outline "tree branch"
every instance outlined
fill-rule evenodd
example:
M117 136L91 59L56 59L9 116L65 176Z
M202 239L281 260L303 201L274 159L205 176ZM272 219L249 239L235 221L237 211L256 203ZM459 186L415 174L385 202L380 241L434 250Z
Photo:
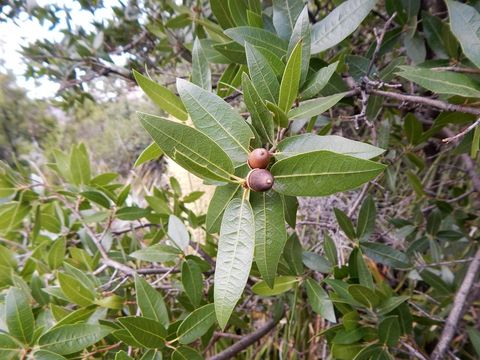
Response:
M445 354L448 350L450 344L456 332L458 323L460 320L464 311L466 301L470 291L477 277L480 267L480 249L478 249L473 260L470 264L458 292L456 293L452 308L447 319L438 342L431 356L431 360L441 360L445 358Z
M228 348L216 355L210 358L210 360L225 360L233 358L237 354L256 342L264 336L268 334L272 330L273 330L280 320L281 318L280 316L278 320L272 319L268 321L266 325L252 333L243 337L243 338Z

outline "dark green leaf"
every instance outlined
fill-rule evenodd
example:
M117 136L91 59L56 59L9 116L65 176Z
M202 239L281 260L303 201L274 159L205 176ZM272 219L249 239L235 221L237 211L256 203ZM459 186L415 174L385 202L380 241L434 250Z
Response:
M71 354L85 349L101 340L111 332L111 328L102 325L94 324L78 323L80 324L68 324L57 327L45 333L39 338L38 343L42 349L63 355Z
M242 73L242 85L245 104L250 112L252 120L252 125L259 134L263 142L274 143L274 124L272 115L268 109L246 73Z
M291 53L286 65L280 86L279 99L278 106L285 112L289 111L296 98L298 94L298 90L300 81L302 61L302 48L303 42L301 39L295 46Z
M361 245L367 256L373 259L374 261L379 262L385 265L400 269L405 269L411 266L410 262L407 256L403 253L387 245L379 243L367 242L363 242Z
M171 360L203 360L203 357L194 349L189 347L183 346L177 348L176 349L172 354ZM221 0L224 1L226 0Z
M367 240L370 235L373 231L375 227L376 211L375 203L371 195L368 195L363 202L359 212L357 224L357 237L360 241Z
M61 289L65 296L72 302L81 306L88 306L92 304L95 298L95 294L88 288L84 285L76 278L67 274L59 273L58 278Z
M335 135L327 135L321 136L314 134L304 134L288 137L279 143L275 157L278 161L279 160L302 153L320 150L326 150L355 157L362 159L370 159L381 155L385 150L379 148L366 143L356 141Z
M181 272L181 278L184 289L193 306L198 307L202 299L203 295L203 279L201 271L198 265L194 262L190 260L187 260L182 263Z
M319 272L329 274L332 270L332 266L328 260L324 257L318 254L311 252L303 252L302 258L303 260L303 264L312 270Z
M332 76L335 72L339 63L338 61L320 69L307 81L303 87L301 92L300 97L305 100L310 99L318 95L321 90L327 85Z
M299 281L298 277L288 276L279 276L274 279L274 286L272 287L263 280L257 283L252 287L252 291L256 294L262 296L273 296L281 294L293 288Z
M167 333L164 327L158 322L154 320L143 317L135 316L130 316L126 317L122 317L117 319L122 325L138 343L142 345L147 348L156 348L163 347Z
M187 120L188 116L187 112L183 104L179 98L172 92L164 86L160 85L136 71L133 69L133 74L138 84L142 89L150 98L153 102L163 110L179 119L183 121Z
M179 338L179 342L183 344L188 344L194 341L205 334L214 323L216 318L215 313L214 304L207 304L197 309L191 313L184 319L180 325L177 330L177 335Z
M235 163L244 163L247 159L250 140L254 136L249 127L242 117L226 102L215 94L209 92L183 79L177 79L177 87L180 95L189 113L196 128L204 133L219 145L230 157ZM192 156L184 150L180 149L180 151L189 157ZM190 148L194 148L189 142Z
M398 343L400 335L400 327L397 316L389 316L384 319L380 322L378 331L379 337L380 342L390 347L394 346Z
M167 309L163 298L161 294L155 289L145 280L136 274L135 278L135 282L136 298L137 304L141 311L143 316L157 321L166 327L169 323L169 318Z
M30 343L32 339L35 327L35 320L29 302L29 296L22 289L15 287L11 287L8 291L5 297L5 321L8 328L9 334L26 344Z
M256 46L264 48L270 51L279 57L286 55L287 46L287 42L281 39L272 33L266 30L252 27L242 26L231 29L226 30L225 34L234 40L242 46L246 43ZM253 82L256 84L256 81Z
M323 113L328 110L340 101L347 93L341 93L333 95L309 100L300 103L298 107L294 108L288 112L288 116L290 120L304 119L319 115Z
M283 205L280 195L272 191L259 193L252 193L250 201L252 206L255 222L255 261L262 277L269 286L273 288L277 267L287 239L287 235L285 225Z
M348 287L348 291L353 298L357 301L371 309L372 309L378 305L380 300L373 290L361 285L351 285Z
M316 282L310 278L306 278L305 284L307 292L308 302L312 307L313 311L317 313L327 320L333 323L337 323L334 309L333 304L325 290Z
M214 280L214 299L216 316L221 328L224 329L236 304L240 298L247 281L251 266L253 261L254 249L255 226L252 208L246 199L234 199L228 204L224 214L221 226Z
M348 238L352 240L356 238L356 232L354 226L352 222L349 218L344 212L337 208L334 208L334 210L335 216L340 227Z
M283 39L289 40L296 23L297 19L301 12L304 6L304 2L301 0L273 0L273 23L276 31L279 36Z
M450 26L453 33L458 40L466 57L474 63L478 67L480 67L480 15L474 7L462 3L458 1L454 1L448 0L447 3L450 21Z
M208 91L212 91L211 73L207 59L203 50L200 42L198 38L196 38L193 45L192 54L192 83L193 83Z
M298 18L293 29L292 35L291 35L288 48L288 56L292 53L295 46L299 41L302 41L301 71L300 80L300 86L305 82L309 69L311 44L311 28L309 18L308 10L307 6L305 6L298 17ZM302 4L303 7L303 3L301 0Z
M272 103L277 103L280 86L276 74L263 54L253 46L248 43L245 43L245 47L249 72L252 81L261 98Z
M161 149L170 157L188 170L193 170L194 175L205 176L214 180L222 180L227 181L233 173L233 165L231 160L221 147L204 134L191 127L148 114L140 114L140 118L143 125ZM185 164L185 157L178 161L176 157L179 152L190 160L190 163ZM195 163L199 168L191 168L192 163ZM184 143L188 138L188 145Z
M335 46L355 31L364 19L370 12L376 4L378 0L347 0L337 7L323 19L312 27L312 54L316 54Z

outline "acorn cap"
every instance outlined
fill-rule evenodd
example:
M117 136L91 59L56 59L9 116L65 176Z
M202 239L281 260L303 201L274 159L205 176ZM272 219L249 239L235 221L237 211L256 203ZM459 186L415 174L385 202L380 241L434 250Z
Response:
M249 188L254 191L258 192L262 192L267 191L271 189L274 183L274 178L272 174L268 170L262 169L252 169L248 174L246 179L246 183Z
M271 155L268 150L267 150L263 148L256 148L249 154L247 162L250 168L253 169L259 168L261 169L265 169L268 165L270 161Z

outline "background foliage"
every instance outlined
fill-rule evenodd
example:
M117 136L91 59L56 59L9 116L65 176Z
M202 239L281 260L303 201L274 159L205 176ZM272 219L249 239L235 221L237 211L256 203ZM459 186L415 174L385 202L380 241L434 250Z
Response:
M4 130L0 135L2 165L0 175L0 357L7 359L184 359L210 358L367 359L411 358L424 359L474 359L480 356L478 305L480 178L478 174L480 72L479 1L354 0L342 1L212 1L133 1L113 7L114 17L95 24L96 32L62 27L69 8L53 5L38 7L18 0L0 5L1 21L14 21L24 13L65 33L60 42L40 41L23 49L29 77L47 77L60 83L58 96L50 102L30 100L9 75L1 75L0 118ZM276 178L275 191L241 196L247 151L262 144L275 153L275 163L270 169ZM162 152L207 183L201 189L184 190L183 179L167 178L157 164ZM245 244L245 256L229 282L222 278L230 250L221 244L235 230ZM105 6L101 1L80 1L83 10L93 12ZM369 177L354 174L338 179L337 168L344 172L372 171ZM257 246L252 270L253 240L267 242L265 254ZM136 82L153 102L138 100ZM141 128L136 111L155 144ZM52 106L64 109L60 120ZM210 208L197 206L206 197ZM270 206L263 214L259 203Z

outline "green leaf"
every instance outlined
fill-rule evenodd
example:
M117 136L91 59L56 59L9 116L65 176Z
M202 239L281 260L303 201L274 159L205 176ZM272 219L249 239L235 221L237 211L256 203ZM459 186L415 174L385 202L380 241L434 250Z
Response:
M282 200L284 209L285 220L287 223L292 228L296 228L297 212L299 204L297 198L293 196L289 196L281 195Z
M245 48L248 67L251 79L258 93L262 99L269 101L273 103L277 103L280 86L274 71L263 54L253 46L248 43L245 43Z
M224 211L230 201L235 197L240 196L241 185L227 184L228 185L220 186L216 187L215 191L211 200L210 201L206 218L206 227L208 233L216 233L220 230L220 226Z
M324 196L339 192L353 189L374 178L384 170L384 165L367 160L360 159L323 150L293 156L279 161L272 166L271 172L275 179L274 189L282 194L298 196Z
M138 85L140 86L147 96L149 96L152 101L163 110L172 115L180 120L184 121L188 119L188 115L186 110L181 100L175 94L165 87L155 82L136 71L133 69L133 74Z
M291 35L288 48L288 57L292 53L295 47L298 42L302 41L302 45L300 85L304 83L309 71L310 56L311 42L311 29L307 6L305 6L298 17L298 18L293 29L292 35ZM301 1L303 7L303 2Z
M453 33L458 40L466 57L474 63L478 67L480 67L480 13L472 6L455 1L448 0L447 3L450 21L450 26Z
M331 272L332 270L332 266L328 260L324 257L318 254L311 252L303 252L302 256L303 264L306 266L310 269L315 271L327 274Z
M394 310L409 299L409 297L407 296L400 296L396 297L391 297L389 298L385 301L381 303L377 310L377 312L379 316L383 316L389 313Z
M248 43L257 47L261 47L266 49L273 53L279 57L285 56L287 48L287 42L281 39L271 32L263 29L252 27L244 26L233 28L225 31L225 34L241 45L243 46ZM253 82L256 84L256 81Z
M57 327L68 324L74 324L80 322L82 322L86 320L94 313L95 309L94 307L90 307L86 308L80 308L70 313L59 320L50 330Z
M323 19L312 27L312 54L316 54L326 50L336 45L346 38L358 28L361 23L375 6L378 0L347 0L337 7Z
M213 48L222 55L226 57L230 61L234 63L242 64L247 65L245 50L243 46L233 41L230 42L213 44Z
M29 296L22 289L15 287L11 287L8 291L5 297L5 320L9 334L24 343L29 344L33 337L35 326L35 321L29 301Z
M369 270L367 266L362 253L359 248L355 248L352 252L353 256L355 256L355 260L354 262L356 266L356 270L358 277L360 285L362 285L373 290L374 286L372 275Z
M443 295L448 296L452 294L452 287L448 284L439 276L432 272L432 271L424 269L420 273L421 278L429 285L435 289L440 293Z
M380 300L378 296L374 292L374 291L364 286L355 284L348 287L348 291L351 296L357 301L362 304L372 309L378 305Z
M177 330L177 335L181 344L188 344L194 341L204 335L210 328L214 324L216 319L215 315L215 311L214 304L207 304L197 309L191 313L184 319L180 325Z
M73 182L77 185L84 184L88 184L90 181L91 172L89 159L88 154L84 145L81 144L77 146L72 148L70 156L70 170Z
M144 217L151 213L148 209L145 209L134 206L130 207L123 207L119 209L116 213L116 216L121 220L126 220L131 221L139 219Z
M283 255L292 273L296 275L302 275L304 271L303 258L303 251L302 246L298 237L294 231L289 237L285 245Z
M218 81L217 86L217 95L223 98L233 93L240 83L245 68L241 65L231 63L233 64L229 64Z
M130 256L139 260L162 263L164 262L173 261L179 257L183 253L176 247L163 244L156 244L151 246L134 252L130 254Z
M304 85L300 95L301 99L310 99L317 95L329 82L329 81L335 72L338 66L339 62L337 61L327 66L322 68L315 73Z
M10 231L11 229L20 224L25 217L30 213L31 207L27 205L17 201L8 202L0 204L0 230L5 230L5 233Z
M390 347L394 346L398 343L400 336L400 327L397 316L390 316L385 318L380 322L378 331L379 337L380 342Z
M141 312L144 317L152 319L167 327L169 323L169 318L167 309L163 298L161 294L155 289L145 280L136 274L135 278L135 282L136 298L137 304Z
M300 103L298 107L294 108L288 112L288 116L290 120L305 119L313 117L321 114L328 110L340 101L347 93L345 92L329 96L308 100Z
M228 4L228 1L222 0L210 0L210 5L211 9L217 20L223 29L225 29L236 26L231 15Z
M13 338L7 334L5 333L0 333L0 356L2 359L9 360L18 359L20 354L22 350L21 345Z
M334 241L329 235L327 232L324 232L324 248L325 254L330 263L334 266L338 264L338 256L336 246Z
M51 247L48 253L48 264L51 269L58 269L62 264L65 259L66 241L65 237L60 237L62 238L57 239Z
M193 170L194 175L205 176L214 180L222 180L227 181L234 170L232 162L226 153L213 141L207 136L195 129L185 125L154 116L140 113L140 117L142 124L165 154L183 166L188 170ZM176 156L179 152L191 161L186 165L183 156L180 160L176 160ZM192 162L201 169L191 167Z
M340 227L348 238L352 240L356 238L356 233L352 222L349 218L344 212L337 208L334 208L334 210L335 216Z
M111 328L96 324L78 323L80 324L68 324L57 327L45 333L39 338L38 343L42 349L50 351L62 355L70 354L81 351L98 342L111 332Z
M189 347L183 346L176 348L174 352L172 353L171 360L203 360L204 358L194 349ZM224 1L226 0L221 0Z
M182 263L181 270L181 280L186 294L190 300L193 306L198 307L202 299L203 293L203 279L201 271L198 265L194 262L190 260L187 260Z
M247 281L251 266L253 261L254 249L255 226L252 208L246 199L232 199L225 210L221 226L214 280L214 299L216 316L222 330L224 329L236 304L240 298Z
M98 191L85 191L80 193L80 196L81 195L90 201L95 203L107 209L111 208L110 207L110 202L108 198L102 193Z
M278 105L267 100L266 103L267 108L270 110L274 120L275 124L283 128L287 128L289 123L287 115Z
M287 235L285 225L283 204L280 195L272 191L257 193L252 192L250 201L253 210L255 222L255 261L262 277L269 287L273 288L277 267L287 239Z
M314 134L304 134L288 137L279 143L275 155L276 160L281 160L298 154L321 150L326 150L337 153L351 156L362 159L370 159L381 155L385 150L379 148L366 143L356 141L335 135L327 135L321 136Z
M194 42L192 52L192 83L193 83L208 91L212 91L211 73L208 62L199 40L197 36Z
M154 142L152 142L148 147L144 149L137 159L134 164L134 167L140 166L142 164L151 160L153 160L159 158L163 153L163 152L158 145Z
M389 266L400 269L406 269L411 266L410 262L407 256L403 253L389 246L380 243L366 242L362 242L361 247L365 252L367 256L371 258L375 261L383 264Z
M250 114L252 121L252 125L259 134L263 142L273 143L275 138L273 117L246 73L242 73L242 86L245 104L250 112Z
M279 101L278 105L284 112L288 112L292 106L298 94L298 91L301 73L302 57L302 48L303 42L301 39L295 46L287 62L283 75L280 87L279 97Z
M186 227L182 221L178 217L174 215L170 215L168 223L168 235L169 237L179 249L185 252L189 246L190 236Z
M325 290L315 281L311 278L307 278L305 282L306 289L307 293L308 301L314 312L320 315L327 320L333 323L337 323L334 309L333 304Z
M420 121L418 121L416 117L412 114L410 113L405 116L404 121L404 131L410 144L417 145L419 142L423 132L423 127Z
M196 128L216 142L235 163L244 163L247 159L250 140L254 136L248 125L240 115L227 103L222 98L195 85L183 79L177 79L177 87L180 95L189 113ZM180 148L180 151L190 157L190 155Z
M439 17L431 15L426 11L422 11L422 22L426 40L429 46L439 58L449 58L449 55L455 56L456 50L458 47L458 43L450 30L450 27L439 18Z
M154 349L150 349L144 353L140 360L163 360L163 358L162 353L158 350Z
M480 331L479 331L474 328L469 328L467 331L469 338L478 356L480 357Z
M241 26L248 25L247 17L246 13L247 7L246 0L227 0L232 18L235 23L237 26Z
M464 97L469 97L480 98L480 86L476 83L468 76L457 72L441 71L423 68L403 66L398 67L401 71L396 74L406 79L414 82L431 91L439 94L456 95Z
M159 348L163 346L167 335L166 329L158 322L154 320L143 317L135 316L130 316L126 317L122 317L117 319L122 325L138 343L142 345L147 348Z
M375 227L376 211L375 203L371 195L368 195L363 202L359 212L357 224L357 237L360 241L368 239L368 238L373 231Z
M283 293L293 288L299 281L298 277L288 276L279 276L274 279L274 286L272 287L263 280L255 284L252 288L253 293L262 296L275 296Z
M58 280L62 291L67 298L74 303L83 306L88 306L92 304L95 298L95 294L88 288L82 284L79 280L72 276L68 275L64 273L58 273Z
M273 0L273 23L276 31L279 36L283 39L289 40L296 23L298 17L302 11L304 7L304 2L301 0Z
M121 350L115 354L115 360L133 360L125 351Z

